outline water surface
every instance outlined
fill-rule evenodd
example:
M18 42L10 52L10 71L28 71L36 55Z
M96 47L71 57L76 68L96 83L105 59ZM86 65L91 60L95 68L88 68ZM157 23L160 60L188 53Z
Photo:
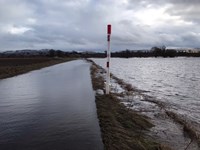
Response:
M171 109L177 113L184 116L188 119L197 123L200 125L200 58L188 58L181 57L177 58L131 58L127 59L119 58L111 58L111 72L118 77L123 79L127 82L132 84L135 87L144 91L145 91L145 94L152 96L156 98L161 101L165 102L169 107ZM106 60L104 59L92 59L97 63L105 68Z
M95 99L91 84L90 71L89 72L90 64L83 61L79 60L65 63L30 72L26 74L2 80L0 80L0 149L3 150L33 150L47 150L63 149L72 150L80 149L91 150L99 150L104 148L101 140L100 133L96 111Z

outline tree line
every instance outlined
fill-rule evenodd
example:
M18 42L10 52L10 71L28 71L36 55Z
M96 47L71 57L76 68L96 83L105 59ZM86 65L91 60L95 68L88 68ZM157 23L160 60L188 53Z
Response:
M131 50L125 50L117 52L113 52L111 56L114 57L130 58L131 57L200 57L200 51L198 52L194 52L191 50L187 51L183 50L169 49L167 49L163 47L161 48L157 47L153 47L151 48L153 49L144 51L138 50L139 51Z
M119 57L123 58L138 57L177 57L181 56L186 57L200 57L200 51L197 51L195 52L191 50L186 51L186 50L166 49L165 45L161 47L152 47L151 50L128 50L128 49L120 51L113 52L111 53L111 57ZM28 51L22 51L22 53L19 52L19 50L16 54L15 52L9 53L0 53L0 57L67 57L86 58L92 58L90 57L97 58L105 58L106 56L106 51L102 52L97 52L87 51L83 52L71 51L66 51L50 49L49 50L43 51L40 50L36 51L31 50L30 52Z

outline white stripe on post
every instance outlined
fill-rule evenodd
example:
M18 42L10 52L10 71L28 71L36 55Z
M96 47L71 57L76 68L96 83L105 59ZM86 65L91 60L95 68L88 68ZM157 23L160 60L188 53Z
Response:
M109 94L110 92L110 43L111 29L111 25L109 25L111 24L107 25L107 40L108 44L107 55L107 63L106 64L107 70L106 85L106 94Z

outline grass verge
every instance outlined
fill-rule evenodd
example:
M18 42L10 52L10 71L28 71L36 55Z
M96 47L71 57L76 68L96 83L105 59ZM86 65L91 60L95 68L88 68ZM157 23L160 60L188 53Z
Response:
M138 150L171 150L168 147L161 145L155 141L149 138L146 133L153 125L148 118L129 109L128 109L122 104L114 93L113 93L109 95L101 94L96 94L96 98L97 112L100 124L101 132L105 150ZM94 90L104 89L104 78L101 76L99 76L99 67L94 62L90 61L92 63L91 68L91 74L93 86Z
M60 63L61 63L69 61L74 60L73 58L0 58L0 79L2 79L10 77L21 74L34 70L39 69Z

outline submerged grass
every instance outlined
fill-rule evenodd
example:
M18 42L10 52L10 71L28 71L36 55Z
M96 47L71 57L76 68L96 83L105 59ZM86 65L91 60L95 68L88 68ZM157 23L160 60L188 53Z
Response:
M148 137L146 133L153 125L148 118L129 109L122 104L114 93L108 95L102 94L96 94L96 98L97 112L100 124L102 136L103 141L105 150L171 150L166 146L161 145ZM93 86L94 90L104 89L104 78L99 75L99 67L94 62L90 61L92 63L91 68L91 73Z
M182 125L183 126L183 130L190 136L192 141L195 140L196 140L199 146L200 146L200 136L197 132L192 126L193 125L190 125L187 121L180 117L176 114L174 112L168 111L166 109L166 114L176 122Z
M34 70L53 65L64 62L72 60L75 60L72 58L0 58L0 79L1 79L5 78L10 77L21 74Z

